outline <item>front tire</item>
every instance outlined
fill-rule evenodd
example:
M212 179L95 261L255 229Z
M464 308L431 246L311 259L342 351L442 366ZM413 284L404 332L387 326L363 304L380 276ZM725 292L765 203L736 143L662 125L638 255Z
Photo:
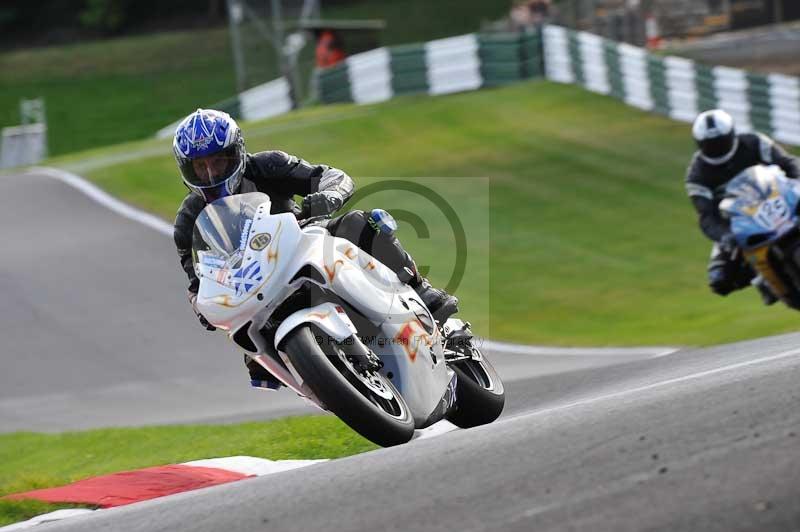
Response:
M335 414L354 430L374 443L386 447L408 442L414 434L414 420L408 407L402 397L388 379L376 372L366 375L360 374L346 356L340 345L314 325L303 325L291 332L283 342L281 350L285 352L294 368L306 384L327 409Z
M478 354L477 358L455 361L450 366L456 374L458 379L456 391L456 407L448 414L447 419L455 425L461 428L469 428L490 423L499 417L504 407L505 397L503 384L495 369L487 359L483 357L477 349L471 348Z

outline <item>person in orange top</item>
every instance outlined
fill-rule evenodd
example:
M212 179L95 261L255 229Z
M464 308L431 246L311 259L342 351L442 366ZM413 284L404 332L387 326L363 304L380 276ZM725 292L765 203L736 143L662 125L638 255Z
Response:
M316 59L317 67L324 68L333 66L344 60L346 55L342 47L341 41L337 34L331 30L322 30L319 34L317 41L316 52Z

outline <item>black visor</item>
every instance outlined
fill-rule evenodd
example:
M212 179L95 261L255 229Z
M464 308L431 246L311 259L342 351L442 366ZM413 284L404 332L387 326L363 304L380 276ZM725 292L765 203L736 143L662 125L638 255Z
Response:
M735 139L735 135L732 130L729 134L723 135L699 141L697 143L700 150L706 157L713 159L718 159L730 153L734 146Z

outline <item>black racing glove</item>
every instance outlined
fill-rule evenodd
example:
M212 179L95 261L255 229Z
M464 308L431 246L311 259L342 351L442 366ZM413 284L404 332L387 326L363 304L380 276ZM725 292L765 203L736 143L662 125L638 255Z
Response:
M738 248L736 240L732 233L725 233L721 238L719 242L719 246L722 251L729 255L733 255Z
M216 327L209 323L207 319L197 310L196 305L197 294L189 293L189 299L193 311L196 315L201 324L209 331L215 331Z
M310 194L304 197L301 212L299 216L302 219L328 215L338 210L343 204L342 198L338 193L331 191L323 191Z

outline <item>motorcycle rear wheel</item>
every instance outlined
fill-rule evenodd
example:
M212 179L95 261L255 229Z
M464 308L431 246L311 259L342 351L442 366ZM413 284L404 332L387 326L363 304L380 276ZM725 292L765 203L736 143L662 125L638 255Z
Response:
M304 325L289 333L282 345L282 350L286 353L294 368L306 384L327 409L335 414L354 430L371 441L384 447L406 443L413 437L415 426L413 417L405 401L388 379L376 371L366 373L360 370L349 360L341 346L314 325Z

